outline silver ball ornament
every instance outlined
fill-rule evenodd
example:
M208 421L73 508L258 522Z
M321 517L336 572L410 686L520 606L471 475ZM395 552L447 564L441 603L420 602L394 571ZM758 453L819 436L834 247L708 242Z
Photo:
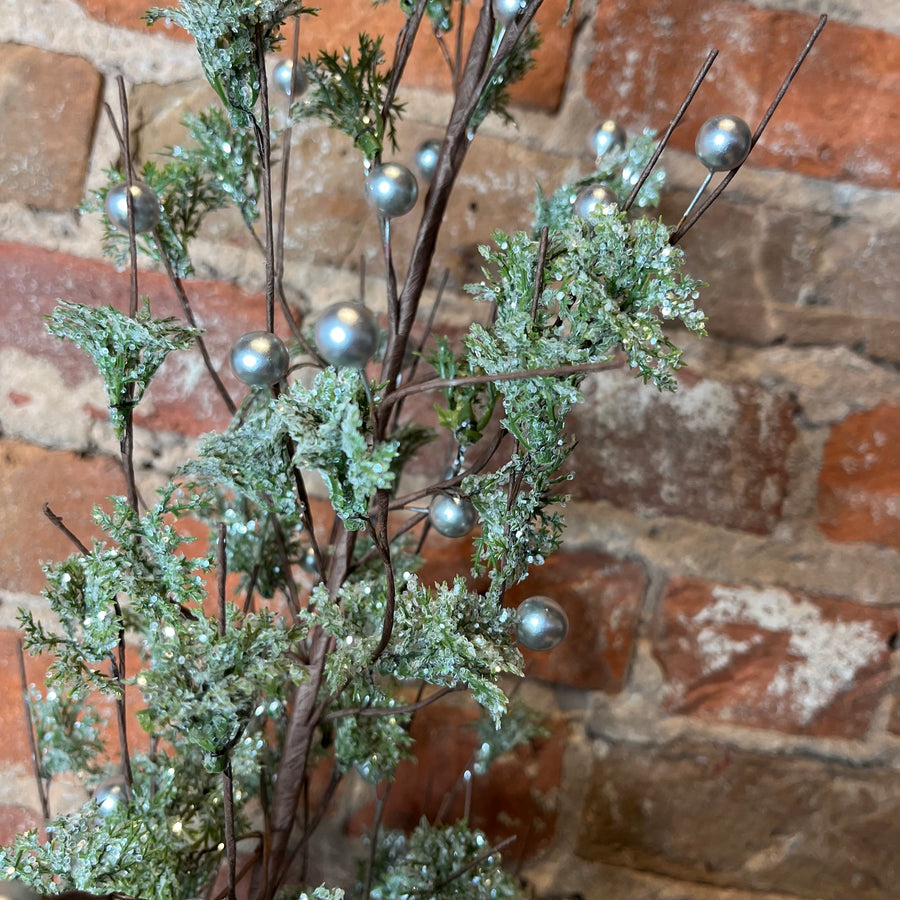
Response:
M514 20L519 13L525 6L524 0L492 0L492 6L494 17L504 27L508 27Z
M431 524L438 533L446 537L453 538L461 537L469 533L474 527L477 521L477 511L469 499L453 494L437 494L431 503L429 510L429 519Z
M2 880L0 883L0 900L42 900L42 895L37 892L22 882L17 880Z
M284 378L287 374L290 362L289 353L283 341L275 335L266 331L256 331L243 334L232 346L230 357L232 369L237 377L245 384L251 387L260 388L272 386Z
M699 130L695 142L695 153L702 164L712 172L721 171L729 171L741 165L750 153L752 136L748 124L739 117L731 115L717 115L706 121Z
M131 186L131 194L134 217L134 229L136 233L143 233L152 231L160 221L160 205L158 197L150 187L142 182L134 181ZM129 225L127 193L128 187L124 181L108 189L105 201L105 210L110 221L117 230L127 232Z
M337 367L362 368L368 363L378 347L379 331L375 315L361 303L345 301L336 303L327 308L317 322L315 328L315 340L318 351L327 362Z
M125 779L121 777L115 776L104 781L94 790L93 797L98 806L98 812L100 816L107 817L112 815L129 803L131 794Z
M605 120L593 129L589 137L589 147L598 160L611 150L624 148L626 141L626 131L613 120Z
M433 177L437 164L442 143L438 140L428 140L421 144L416 152L416 165L422 177L425 181L430 181Z
M518 607L516 613L516 637L518 642L528 649L536 651L544 651L552 649L559 645L566 636L568 629L568 618L562 606L550 597L538 595L524 600Z
M573 206L573 211L577 216L586 221L606 213L613 207L618 208L619 202L615 192L603 184L593 184L582 189L576 197Z
M300 558L300 567L306 572L310 574L314 574L318 573L318 566L315 553L311 545L304 550L304 551Z
M295 98L301 96L307 88L307 77L302 67L294 65L293 60L283 59L274 67L272 79L274 83L285 95L290 96L293 88L293 94Z
M404 215L414 207L418 196L418 186L413 173L405 166L395 163L386 163L374 167L366 177L365 192L367 200L383 217L392 218Z

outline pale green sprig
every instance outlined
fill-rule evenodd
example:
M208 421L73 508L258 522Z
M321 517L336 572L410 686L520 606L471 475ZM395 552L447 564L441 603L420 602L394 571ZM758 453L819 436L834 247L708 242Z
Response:
M370 499L377 489L391 489L395 478L393 463L400 447L397 441L374 442L371 435L368 404L361 374L358 370L329 368L319 372L309 388L294 380L288 391L272 402L275 418L290 435L295 445L294 462L300 469L317 469L325 481L333 507L349 529L360 530L369 511Z
M125 410L135 407L140 401L151 380L170 352L187 349L193 345L197 330L184 325L173 318L156 319L150 313L149 299L145 298L142 306L134 319L110 306L95 307L59 300L56 308L48 318L47 330L54 336L72 341L90 355L103 380L107 395L111 422L118 438L122 439L126 421Z

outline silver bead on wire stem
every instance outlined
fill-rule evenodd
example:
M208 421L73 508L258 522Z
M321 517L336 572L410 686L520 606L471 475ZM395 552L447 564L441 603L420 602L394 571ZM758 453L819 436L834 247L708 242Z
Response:
M342 301L331 305L321 315L315 326L315 339L317 348L321 356L333 366L362 369L374 354L378 346L379 331L377 322L373 313L360 302Z
M405 166L395 163L384 163L373 168L365 179L365 192L367 200L382 216L388 219L404 215L413 209L418 196L418 187L413 173Z
M582 189L575 198L573 206L573 213L585 221L588 221L619 207L619 201L614 191L605 185L601 184L592 184Z
M455 494L442 493L435 496L430 505L429 512L429 520L432 526L438 533L446 537L455 538L462 537L470 532L477 522L477 512L470 500Z
M134 181L131 186L131 193L135 233L144 233L152 231L160 222L160 202L155 192L143 182ZM110 221L117 230L127 232L129 223L127 193L129 188L124 181L108 189L105 202L105 210Z
M255 331L242 335L232 346L230 357L232 369L237 377L246 385L256 388L270 387L283 379L287 374L290 362L289 353L283 341L271 332L263 331Z
M530 650L543 651L552 649L561 643L568 631L568 618L562 606L549 596L537 595L524 600L518 607L516 613L516 637L518 642Z

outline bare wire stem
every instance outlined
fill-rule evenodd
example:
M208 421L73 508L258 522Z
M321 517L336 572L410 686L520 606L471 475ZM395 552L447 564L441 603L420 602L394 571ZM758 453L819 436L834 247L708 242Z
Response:
M757 127L751 139L750 152L755 147L793 80L825 26L827 22L827 15L823 14L819 19L809 38L782 83L775 97ZM743 164L728 172L706 200L687 221L671 234L669 244L677 244L705 213L731 182Z
M532 321L536 317L543 285L543 275L545 266L549 240L549 227L545 225L541 230L540 236L537 266L535 276L535 282L532 300L531 315Z
M390 791L391 784L389 781L385 786L383 794L379 797L376 792L376 806L370 833L369 848L362 896L362 900L369 900L371 884L381 825L386 804Z
M50 819L50 807L45 784L41 772L40 758L33 723L29 698L23 646L20 638L16 643L20 681L22 690L23 710L24 718L32 760L33 772L41 806L42 815L45 821Z
M694 80L681 106L669 124L654 153L642 171L632 190L623 206L623 210L627 212L631 208L644 184L655 166L675 129L680 122L689 107L718 54L718 50L712 49L709 53L704 63Z
M228 889L228 900L236 900L237 868L237 858L235 834L233 777L231 761L229 759L222 774L223 804L225 835L225 845L227 861Z
M379 717L395 715L401 715L413 713L432 704L448 694L464 690L464 686L442 687L426 698L409 705L396 707L363 707L352 709L335 710L323 717L323 721L331 721L351 716L368 717Z
M265 64L265 50L262 26L258 25L255 31L255 47L259 86L260 121L258 123L252 112L247 112L253 125L259 153L264 207L265 241L265 264L266 270L265 285L266 331L274 332L275 279L275 250L273 236L273 209L271 155L271 138L267 78Z
M48 503L44 503L42 507L43 513L54 526L64 534L83 555L89 554L90 552L86 545L65 525L63 519L53 512Z

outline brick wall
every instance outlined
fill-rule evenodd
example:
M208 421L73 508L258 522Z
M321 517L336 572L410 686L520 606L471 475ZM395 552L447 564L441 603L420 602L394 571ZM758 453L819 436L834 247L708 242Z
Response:
M721 201L684 241L692 273L710 284L703 295L711 337L691 344L680 392L660 397L616 371L591 378L576 422L578 475L564 550L534 575L533 589L558 596L573 618L573 637L557 651L532 659L524 696L549 715L551 735L474 789L473 815L500 833L519 832L510 854L545 895L579 891L590 900L769 900L897 897L900 880L900 722L894 637L900 629L900 286L900 1L701 0L584 1L567 28L554 28L564 0L548 0L543 17L550 31L536 70L517 92L518 132L489 122L468 158L437 255L456 290L477 273L476 247L495 228L528 227L535 180L549 188L588 169L585 135L602 115L630 127L664 127L711 45L721 56L663 160L670 176L661 214L674 223L705 172L689 153L696 127L710 113L735 112L755 124L822 10L833 17L754 156ZM144 0L9 0L0 14L0 637L0 686L10 698L18 691L13 648L16 605L40 606L40 562L69 552L39 511L44 500L85 536L92 502L121 489L101 391L82 357L44 334L42 320L57 298L119 303L128 284L100 255L97 225L74 210L116 152L100 105L114 100L117 73L128 81L135 145L143 155L177 140L180 115L212 100L190 47L174 29L143 27ZM361 176L343 140L310 123L295 134L296 185L288 199L287 285L298 302L314 307L357 291L359 256L368 260L370 297L379 296L377 233L362 200ZM198 241L191 293L219 361L236 335L259 325L260 260L240 222L222 214ZM164 478L202 430L223 425L225 412L190 358L167 370L140 411L139 464L147 488ZM408 822L410 798L441 796L446 786L431 779L464 763L470 748L446 737L472 713L461 704L423 714L416 728L434 738L428 763L406 773L387 820ZM435 135L448 101L440 57L423 51L412 62L399 158L408 162L421 139ZM36 820L22 725L13 701L3 711L2 833ZM357 30L394 27L393 3L374 15L366 2L324 5L323 22L303 32L304 45L347 43ZM175 310L162 275L147 273L141 283L160 311ZM346 829L364 829L372 810L347 798ZM446 307L449 326L470 315L462 295ZM400 261L410 247L412 224L395 227ZM442 566L463 558L459 545L447 544Z

